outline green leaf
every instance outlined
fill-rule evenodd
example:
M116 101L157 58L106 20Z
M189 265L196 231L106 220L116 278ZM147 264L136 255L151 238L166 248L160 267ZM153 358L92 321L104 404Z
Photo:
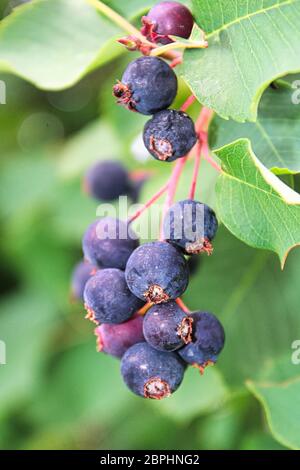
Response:
M68 349L61 357L57 358L51 374L41 385L38 396L33 402L31 411L36 421L59 426L65 424L77 423L82 420L92 420L98 424L108 423L118 417L123 409L135 398L123 384L119 370L120 366L117 359L96 352L95 341L91 331L91 341Z
M88 72L106 62L122 52L122 48L114 43L115 35L119 33L119 29L105 18L100 15L84 0L38 0L18 8L1 23L0 36L0 69L6 71L14 73L31 82L41 89L58 90L71 86Z
M300 434L299 430L300 414L300 376L295 379L280 383L257 383L249 381L247 384L249 389L261 403L265 411L267 420L272 433L276 439L284 445L291 448L300 450Z
M300 172L300 142L299 137L300 115L300 106L292 104L292 96L294 91L291 87L281 86L277 89L268 89L263 96L259 106L258 117L256 123L246 123L242 124L231 120L229 121L216 116L213 121L210 127L210 143L212 147L218 148L240 138L249 138L254 152L263 164L277 174L283 174L296 173Z
M259 101L264 90L270 82L288 73L300 71L300 31L298 27L298 20L300 13L300 0L266 0L260 1L220 0L216 2L210 2L206 0L193 0L194 12L197 23L206 33L209 46L206 50L186 50L182 70L183 76L200 102L213 109L221 116L225 118L232 118L238 121L255 120Z
M300 195L281 182L277 177L263 166L252 151L250 143L247 139L241 139L216 151L216 155L222 160L222 172L217 181L216 187L218 212L221 219L228 229L236 236L251 246L276 252L280 258L283 269L289 251L294 247L300 244Z
M6 365L0 365L0 415L7 413L9 407L19 403L30 395L36 386L39 373L44 360L44 356L47 340L53 331L56 313L55 308L47 298L36 291L29 289L18 294L8 297L1 302L0 307L1 312L0 319L0 339L5 343L6 351Z

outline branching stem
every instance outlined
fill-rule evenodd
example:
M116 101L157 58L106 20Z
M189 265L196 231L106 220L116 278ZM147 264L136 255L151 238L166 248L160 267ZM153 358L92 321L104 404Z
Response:
M129 218L128 223L132 223L135 220L147 209L159 199L164 192L166 192L169 186L169 183L167 183L154 194L148 201Z
M153 46L153 44L145 38L137 28L136 28L129 22L115 11L107 5L100 1L96 0L86 0L88 3L111 20L113 22L129 34L134 36L139 39L144 43Z

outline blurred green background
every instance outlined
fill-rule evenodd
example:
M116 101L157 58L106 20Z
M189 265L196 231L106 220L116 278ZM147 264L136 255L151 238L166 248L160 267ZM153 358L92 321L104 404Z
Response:
M133 55L125 54L114 59L67 90L56 92L41 91L19 78L1 72L0 79L6 83L6 105L0 105L0 270L1 274L0 339L6 343L7 365L0 365L0 448L5 449L276 449L299 446L300 394L285 395L281 402L276 393L276 386L300 373L300 366L291 365L292 342L300 337L299 292L300 252L293 250L282 273L275 255L249 248L221 227L216 240L214 256L203 259L183 299L190 308L211 310L223 320L227 336L225 349L216 367L208 369L202 378L194 368L188 371L182 386L174 396L162 402L144 401L128 392L121 380L118 361L96 351L92 325L85 320L82 305L70 302L70 277L74 265L81 257L81 237L86 227L95 217L97 204L81 192L81 181L84 171L92 162L102 158L118 158L130 169L150 169L154 174L143 189L142 200L146 200L167 178L172 167L143 157L143 147L138 142L145 118L116 106L111 95L111 87ZM214 206L215 171L202 162L197 197ZM185 197L192 170L190 164L182 179L178 196ZM175 107L180 105L189 94L182 83ZM1 15L6 11L7 2L1 2ZM294 407L292 413L281 405ZM196 104L190 112L196 116Z

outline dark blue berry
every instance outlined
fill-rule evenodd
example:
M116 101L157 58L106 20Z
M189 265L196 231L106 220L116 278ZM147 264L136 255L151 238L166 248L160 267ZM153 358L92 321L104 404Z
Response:
M186 363L199 367L200 370L210 363L215 363L217 360L220 353L224 346L225 339L225 335L223 327L218 319L213 314L205 312L196 312L191 314L193 321L193 328L192 341L177 352Z
M125 322L120 324L111 324L103 323L94 330L97 337L97 348L99 352L101 351L116 357L121 358L126 351L128 349L133 345L144 341L143 330L143 316L137 315Z
M135 250L130 257L127 263L125 272L127 284L129 288L135 295L141 299L157 303L165 302L178 297L186 290L189 278L187 263L183 255L173 246L165 242L161 242L157 241L144 244Z
M138 245L138 240L136 235L127 223L123 221L109 217L107 217L96 221L91 224L84 235L82 245L85 259L101 268L114 268L125 269L126 263L131 254Z
M126 284L124 272L118 269L104 269L98 271L94 276L90 278L86 284L84 291L84 297L85 307L88 313L87 318L97 323L112 323L114 324L121 323L129 319L136 311L142 307L143 302L132 294Z
M143 330L146 341L154 348L161 351L173 351L187 344L191 341L192 327L192 318L182 311L174 301L163 304L155 305L149 309L144 319Z
M86 283L89 279L92 276L96 273L97 269L88 262L79 262L75 267L72 274L71 283L71 289L72 297L79 300L83 300L83 294Z
M165 1L159 3L152 7L146 17L143 17L143 24L142 33L145 34L150 41L159 42L163 44L167 44L172 42L172 39L167 36L176 36L185 38L189 38L193 27L194 21L192 14L187 7L178 2L169 1Z
M163 161L171 162L186 155L193 147L197 140L194 124L191 118L186 114L180 111L169 109L157 113L145 124L143 136L145 146L152 156L156 159Z
M130 186L128 172L119 162L107 160L107 161L98 162L89 169L86 174L84 180L84 188L88 194L98 200L109 201L116 199L120 196L128 193Z
M150 115L169 107L175 98L177 91L177 78L171 67L164 61L158 57L143 56L131 62L127 67L122 77L122 81L117 83L113 88L113 92L119 104L122 104L131 110L137 111L146 115Z
M187 262L189 270L190 275L194 275L198 270L198 269L200 266L202 258L198 256L194 255L190 255L188 258Z
M194 200L189 199L176 202L169 210L165 217L163 226L165 239L181 249L184 253L189 255L203 252L212 253L212 248L211 242L216 234L218 223L215 213L211 208L204 204Z
M177 389L182 381L184 375L185 367L176 354L172 352L170 353L161 352L154 349L144 342L136 344L127 350L124 355L121 362L121 373L124 380L129 389L136 394L145 398L160 399L167 397Z

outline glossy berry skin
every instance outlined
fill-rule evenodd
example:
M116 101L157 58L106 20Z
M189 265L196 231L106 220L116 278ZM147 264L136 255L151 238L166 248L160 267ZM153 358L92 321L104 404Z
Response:
M134 393L145 398L160 399L170 396L179 386L184 376L185 366L174 352L167 353L161 352L154 349L145 342L134 345L125 352L121 362L121 372L123 379L130 390Z
M148 56L143 56L131 62L127 67L122 77L122 81L117 83L114 87L113 91L118 103L123 105L129 109L146 115L150 115L169 107L173 101L177 93L177 78L172 68L166 62L159 58Z
M144 27L142 28L142 32L147 35L148 39L165 44L171 43L172 39L167 36L172 35L188 39L193 27L194 21L193 17L188 8L180 3L171 1L165 1L159 3L152 7L147 16L143 18Z
M157 303L161 303L178 297L186 290L189 279L189 273L186 260L182 254L173 246L165 242L161 242L157 241L144 244L135 250L130 257L127 263L125 273L127 283L129 288L135 295L141 299Z
M84 299L85 307L88 313L87 318L93 321L97 324L102 323L111 323L116 324L124 322L130 318L136 311L142 307L143 302L132 294L126 284L124 272L118 269L104 269L98 271L86 284L84 291Z
M95 328L95 334L97 337L97 348L99 352L104 352L120 359L126 351L128 349L135 344L144 341L143 330L143 316L137 315L125 322L120 324L110 324L104 323Z
M83 251L85 259L91 263L96 265L100 268L112 268L125 269L126 263L130 255L139 244L135 234L128 224L123 221L109 217L102 218L104 219L97 220L90 225L84 235L82 243Z
M71 283L71 293L73 298L79 300L83 300L83 294L86 283L96 272L98 270L88 262L79 262L75 267L72 274Z
M194 200L189 199L176 202L168 211L164 220L163 228L165 239L178 247L186 254L191 255L203 252L211 254L212 250L211 242L215 236L218 228L218 222L215 213L211 208L204 204Z
M199 367L200 369L210 363L214 363L217 361L218 357L224 346L225 339L225 335L223 327L218 319L213 314L206 312L196 312L191 314L193 321L193 328L192 341L177 352L186 363Z
M174 351L177 349L190 342L192 337L192 318L180 309L174 301L173 301L153 306L147 312L144 319L143 328L144 336L148 344L158 350L167 352Z
M194 124L191 118L184 112L168 109L156 113L145 125L143 135L144 144L151 155L156 159L162 161L171 162L186 155L193 147L197 140Z
M128 193L130 187L130 183L128 173L124 167L119 162L107 160L107 161L98 162L89 169L86 174L84 179L83 186L86 192L97 200L108 201L112 201L116 199L120 196Z

